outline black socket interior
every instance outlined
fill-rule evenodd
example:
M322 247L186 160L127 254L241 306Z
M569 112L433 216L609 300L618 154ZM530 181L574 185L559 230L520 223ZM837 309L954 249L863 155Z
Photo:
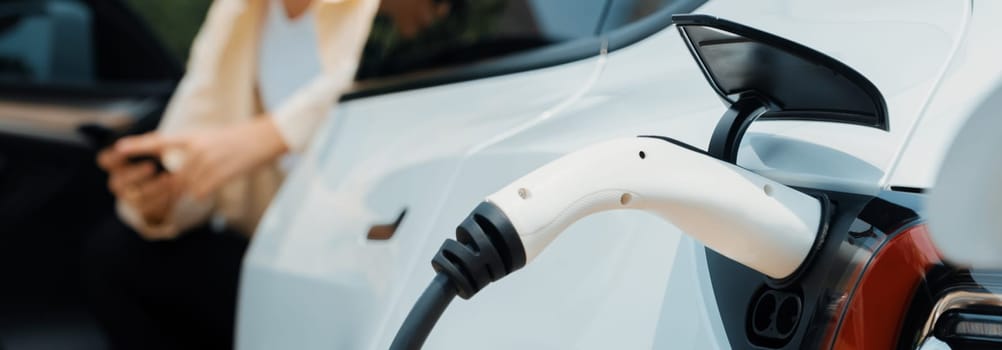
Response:
M802 316L803 302L801 295L796 292L763 288L748 309L748 333L753 344L765 347L781 347L787 343L793 335Z

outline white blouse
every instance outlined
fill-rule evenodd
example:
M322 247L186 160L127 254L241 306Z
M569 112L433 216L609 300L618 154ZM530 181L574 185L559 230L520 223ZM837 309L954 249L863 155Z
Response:
M281 0L267 0L269 4L262 28L258 67L258 82L262 101L267 112L273 111L298 90L305 86L322 73L322 68L317 46L316 32L312 10L308 10L296 18L289 19Z
M258 66L258 85L262 102L266 112L272 112L280 106L288 99L322 73L322 68L317 46L316 30L312 11L308 9L295 18L289 18L281 0L267 0L269 4L262 28ZM300 155L294 152L290 152L279 159L279 167L286 171L290 171Z

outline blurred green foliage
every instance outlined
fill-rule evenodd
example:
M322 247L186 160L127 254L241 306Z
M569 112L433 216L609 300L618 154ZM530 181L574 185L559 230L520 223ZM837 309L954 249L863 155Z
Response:
M437 0L451 4L449 13L423 29L413 37L403 37L391 18L381 13L377 15L370 32L363 54L356 78L360 80L389 76L409 72L434 68L464 61L463 51L473 45L487 41L495 34L496 24L509 0L481 0L473 1L451 0Z
M447 65L472 59L467 56L476 55L473 45L489 42L495 33L497 22L509 0L482 0L472 1L450 0L437 0L448 2L452 5L450 13L411 38L404 38L398 32L390 18L380 15L375 21L363 54L362 63L358 73L358 78L366 78L386 76ZM181 63L186 62L191 43L205 17L212 0L125 0L149 25L153 31Z
M197 33L204 19L212 0L125 0L148 23L153 31L180 62L186 63L192 40Z

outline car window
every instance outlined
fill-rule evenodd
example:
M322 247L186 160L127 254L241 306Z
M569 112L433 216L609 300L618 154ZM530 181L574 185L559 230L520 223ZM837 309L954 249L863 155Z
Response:
M48 86L62 86L87 87L106 83L110 84L167 81L176 79L180 73L179 65L167 55L157 40L151 37L142 21L134 18L134 14L118 0L7 0L0 2L0 85L25 87Z
M614 0L609 9L602 26L601 33L607 33L622 28L664 10L678 9L678 12L688 12L695 6L702 4L706 0Z
M81 3L70 1L12 1L0 4L0 79L4 80L42 82L88 82L94 80L96 75L91 42L90 29L91 17L88 8ZM48 45L44 43L53 43L60 37L63 45Z
M466 0L436 1L414 1L418 3L444 4L445 14L416 33L407 33L394 17L382 11L378 15L367 43L357 76L357 80L381 78L472 63L563 43L581 38L592 37L597 33L603 12L610 0Z
M213 0L177 0L161 1L139 0L128 0L127 2L135 12L141 16L149 26L157 37L161 40L177 61L186 63L191 44L201 25Z

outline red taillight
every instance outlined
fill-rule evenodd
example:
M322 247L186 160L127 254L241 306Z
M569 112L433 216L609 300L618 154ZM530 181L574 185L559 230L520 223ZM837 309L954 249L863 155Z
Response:
M894 236L879 249L865 268L854 291L846 302L843 315L833 330L834 338L832 349L840 350L859 349L894 349L897 343L901 326L910 304L912 295L930 269L941 262L941 257L930 239L925 225L915 225Z

